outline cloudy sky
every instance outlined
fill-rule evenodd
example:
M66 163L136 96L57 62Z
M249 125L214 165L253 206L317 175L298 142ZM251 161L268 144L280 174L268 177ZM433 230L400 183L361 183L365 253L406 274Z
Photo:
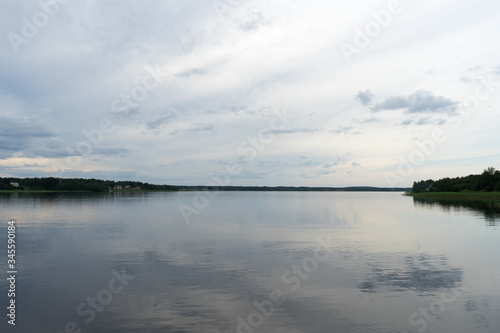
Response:
M410 186L414 180L479 173L488 166L500 167L500 155L498 145L500 117L500 44L498 40L500 3L492 1L437 0L429 1L353 1L168 0L164 1L28 0L3 2L0 18L0 176L32 177L49 176L133 180L163 184L207 184L215 178L236 185L345 186L349 185Z

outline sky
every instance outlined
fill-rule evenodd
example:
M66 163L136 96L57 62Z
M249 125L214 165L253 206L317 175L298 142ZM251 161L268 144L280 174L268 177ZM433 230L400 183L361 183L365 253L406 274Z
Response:
M499 167L500 81L499 2L452 0L414 1L248 0L175 0L157 1L37 0L3 2L0 18L0 177L73 177L139 181L160 184L190 185L345 186L410 187L414 181L477 174L490 166Z

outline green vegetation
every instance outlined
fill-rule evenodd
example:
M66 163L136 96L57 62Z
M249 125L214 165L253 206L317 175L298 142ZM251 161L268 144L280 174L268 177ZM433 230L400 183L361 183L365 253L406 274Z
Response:
M492 167L488 167L482 174L453 178L445 178L435 181L431 179L413 183L412 194L414 196L440 198L453 198L457 199L461 198L466 199L477 198L496 200L500 200L500 172Z
M111 190L129 190L164 191L177 190L177 186L165 185L155 185L146 183L130 181L115 181L92 179L66 178L56 178L52 177L42 178L0 178L0 191L5 192L17 192L21 191L40 192L64 192L68 191L91 192L107 192Z

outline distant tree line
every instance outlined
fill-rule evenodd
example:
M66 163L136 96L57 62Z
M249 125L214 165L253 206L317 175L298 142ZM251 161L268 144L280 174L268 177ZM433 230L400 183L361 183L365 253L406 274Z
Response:
M0 177L0 190L29 190L71 191L106 192L110 190L119 190L136 189L156 191L202 191L206 190L211 191L384 191L382 192L395 191L401 192L412 190L409 188L392 188L363 186L345 187L301 187L279 186L194 186L157 185L133 181L115 181L94 179L72 178L56 178L52 177L38 178L4 178Z
M111 189L124 188L131 188L129 189L139 188L145 190L177 190L177 186L167 185L157 185L146 183L131 181L114 181L94 179L72 178L56 178L52 177L36 178L0 178L0 190L10 190L14 189L19 190L33 190L66 191L78 191L101 192L106 192Z
M410 191L412 188L396 188L374 187L367 186L345 187L303 187L281 186L178 186L178 190L191 191L205 191L203 190L212 191L303 191L301 192L314 191L316 192L321 191L344 191L385 192L389 192L393 191L400 192Z
M500 171L496 170L492 167L485 169L483 173L478 175L471 175L463 177L451 178L445 178L435 181L431 179L413 183L413 193L430 192L450 192L473 191L484 191L482 192L500 191Z

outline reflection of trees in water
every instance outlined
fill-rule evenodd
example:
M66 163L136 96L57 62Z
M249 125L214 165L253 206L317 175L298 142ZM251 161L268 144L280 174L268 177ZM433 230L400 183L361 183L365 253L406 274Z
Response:
M500 220L500 203L491 201L479 201L457 200L449 199L421 198L413 197L414 205L418 207L428 208L429 207L435 207L440 208L444 211L449 212L453 210L459 210L463 209L484 215L487 225L494 226L498 225L498 220Z
M363 292L372 293L376 292L376 289L383 286L387 286L394 291L401 291L414 290L420 292L433 292L439 289L450 289L459 287L463 274L463 269L449 267L447 258L443 257L434 257L422 254L420 255L408 256L404 257L403 269L391 268L385 268L382 264L372 265L372 272L368 274L367 280L357 286Z
M489 300L483 298L477 299L473 297L467 300L465 304L465 310L470 313L474 320L478 328L485 328L490 327L490 322L489 318L491 315L491 310Z

